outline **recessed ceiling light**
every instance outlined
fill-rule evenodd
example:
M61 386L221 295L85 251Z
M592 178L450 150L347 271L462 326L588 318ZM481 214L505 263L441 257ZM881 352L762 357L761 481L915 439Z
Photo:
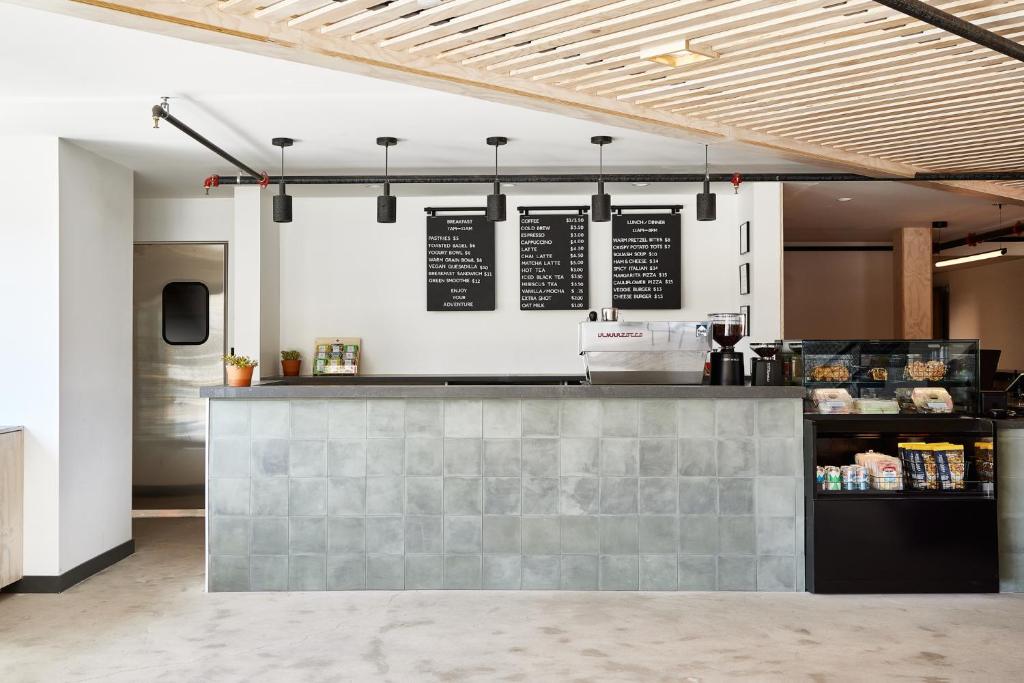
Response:
M1000 257L1007 253L1007 249L1002 248L996 250L943 260L935 263L935 267L943 267L979 261Z
M848 202L852 200L852 197L839 197L836 201L843 202Z
M635 187L645 187L649 185L649 183L645 182L635 182L631 184Z
M699 47L693 45L689 39L683 39L675 42L660 44L643 50L639 53L639 58L672 67L679 67L714 59L720 56L717 52L708 47L703 46Z

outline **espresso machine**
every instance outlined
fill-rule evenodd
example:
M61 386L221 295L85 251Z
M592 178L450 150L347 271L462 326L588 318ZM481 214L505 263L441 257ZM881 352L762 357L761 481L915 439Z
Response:
M721 348L711 351L711 362L710 385L736 385L741 386L745 384L744 371L744 358L742 353L735 350L735 346L745 335L745 317L739 313L713 313L708 315L711 326L711 337Z
M751 386L782 386L784 382L784 368L781 359L776 357L779 351L779 343L769 342L771 343L751 343L750 347L757 357L751 359Z

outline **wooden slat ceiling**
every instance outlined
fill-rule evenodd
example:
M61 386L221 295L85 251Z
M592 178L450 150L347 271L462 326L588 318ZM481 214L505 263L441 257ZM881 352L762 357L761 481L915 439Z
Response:
M363 45L372 54L410 63L489 82L530 82L570 102L575 98L624 104L662 115L678 115L760 134L796 151L808 145L835 151L837 161L855 155L929 171L1021 169L1024 165L1024 131L1016 114L1024 98L1024 64L868 0L450 0L432 3L419 0L187 0L168 1L126 0L120 4L173 13L175 4L202 8L203 16L245 17L244 23L221 22L249 30L265 24L268 36L287 29L303 31L347 54ZM1014 40L1024 40L1024 2L1003 0L932 0L934 6ZM686 39L694 48L711 50L719 57L677 68L656 63L641 56L653 46Z

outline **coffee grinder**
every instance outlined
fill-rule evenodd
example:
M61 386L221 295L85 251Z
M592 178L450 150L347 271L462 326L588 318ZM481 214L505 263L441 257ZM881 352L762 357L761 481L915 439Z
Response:
M744 316L739 313L714 313L708 315L711 326L712 339L722 348L711 351L711 368L710 385L744 385L744 358L742 353L735 351L735 346L745 335L745 325Z
M751 343L750 347L757 356L751 360L751 386L782 386L784 382L784 370L782 361L776 358L780 345L776 343Z

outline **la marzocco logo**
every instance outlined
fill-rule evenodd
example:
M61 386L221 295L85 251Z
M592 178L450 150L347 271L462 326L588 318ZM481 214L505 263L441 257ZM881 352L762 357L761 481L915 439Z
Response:
M597 336L600 338L642 338L645 334L642 332L599 332Z

